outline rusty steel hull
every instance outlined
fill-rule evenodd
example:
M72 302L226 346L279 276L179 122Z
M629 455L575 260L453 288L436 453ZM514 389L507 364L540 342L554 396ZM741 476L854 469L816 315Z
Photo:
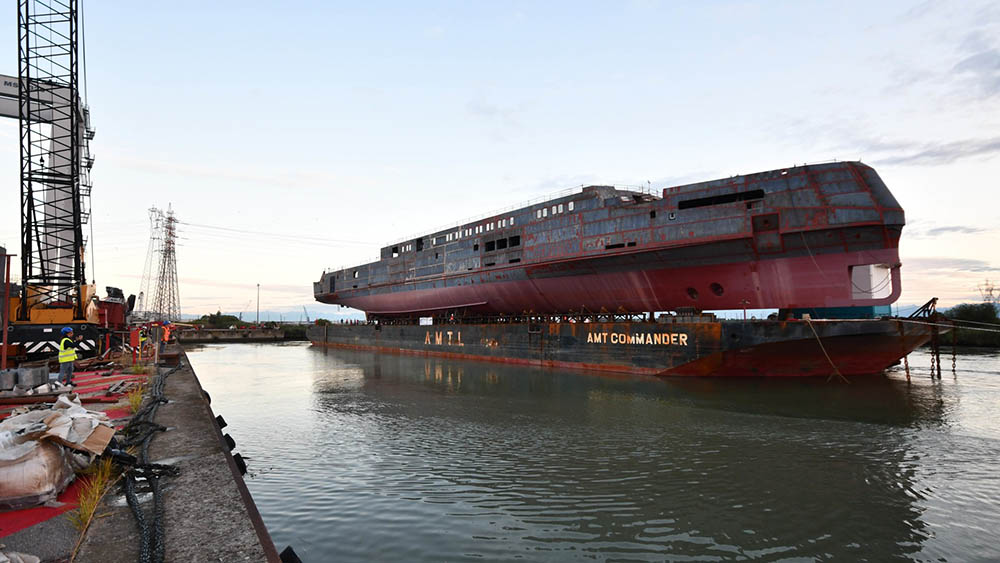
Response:
M467 313L494 314L674 311L680 309L713 310L751 308L814 308L878 306L894 303L901 291L898 245L905 219L901 208L874 170L860 163L832 163L759 173L665 189L660 195L606 186L590 186L572 194L382 248L379 261L324 273L313 288L317 301L355 308L377 317L463 316Z
M524 365L664 376L794 377L829 376L836 371L848 377L880 373L932 337L929 327L896 319L864 320L810 321L780 321L702 321L680 322L549 323L409 325L341 324L309 327L308 338L318 346L491 361Z
M361 291L318 296L318 301L339 304L381 316L391 316L448 310L461 310L477 313L535 312L540 313L619 311L664 311L686 306L704 310L765 308L781 302L787 308L871 306L892 304L899 297L899 269L891 270L892 291L883 298L859 300L852 295L852 286L844 281L852 265L876 263L897 264L899 260L897 248L725 263L663 266L652 252L637 253L612 265L601 259L585 259L521 268L513 268L439 281L428 288L399 291Z

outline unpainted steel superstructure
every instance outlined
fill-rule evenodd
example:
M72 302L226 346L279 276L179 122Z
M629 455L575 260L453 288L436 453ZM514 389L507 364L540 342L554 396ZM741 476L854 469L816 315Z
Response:
M835 162L793 167L668 188L658 193L591 185L573 193L382 247L380 261L327 272L313 286L317 301L357 308L378 319L504 314L539 314L778 308L825 308L888 305L897 299L901 291L898 247L905 213L874 169L859 162Z

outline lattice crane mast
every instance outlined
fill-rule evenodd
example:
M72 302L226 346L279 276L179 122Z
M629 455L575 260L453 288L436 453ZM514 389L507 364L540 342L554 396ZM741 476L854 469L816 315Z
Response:
M19 56L18 78L0 75L0 116L17 117L20 124L21 246L22 293L17 315L19 321L40 321L45 317L56 322L86 320L88 299L93 295L93 287L85 284L83 227L89 218L90 172L93 162L88 143L94 136L89 114L80 97L79 85L78 26L77 0L20 0L18 4ZM71 316L51 314L32 315L31 310L36 308L72 310Z
M94 286L86 284L84 259L86 240L83 227L89 219L90 175L93 159L89 151L89 142L94 136L89 113L80 96L80 75L78 0L18 0L18 77L0 75L0 117L18 118L20 127L20 151L21 287L18 299L9 315L28 353L50 352L53 344L40 335L46 326L76 323L83 329L92 329L99 319L98 308L91 305L96 293ZM84 349L95 344L96 334L81 330L85 335Z

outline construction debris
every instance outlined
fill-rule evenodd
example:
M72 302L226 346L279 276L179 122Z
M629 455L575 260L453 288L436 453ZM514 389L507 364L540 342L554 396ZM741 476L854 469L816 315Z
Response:
M10 551L0 549L0 563L40 563L40 558L33 555Z
M9 418L0 423L0 508L21 508L45 503L52 500L73 481L76 472L90 465L96 456L103 451L115 433L105 413L85 410L76 394L67 393L60 396L51 408L32 410Z

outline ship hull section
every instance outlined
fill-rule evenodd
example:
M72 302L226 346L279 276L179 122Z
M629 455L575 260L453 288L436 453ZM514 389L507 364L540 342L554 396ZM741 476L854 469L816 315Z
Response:
M658 194L598 185L381 248L379 261L323 273L313 287L317 300L356 308L376 317L427 316L446 318L466 312L511 315L531 312L548 314L609 311L639 312L696 309L869 307L893 303L900 293L898 244L905 221L903 210L873 169L862 164L837 162L750 174L669 188Z
M510 268L487 273L441 280L421 289L418 283L397 287L395 291L380 293L378 288L317 296L320 301L340 304L381 316L404 315L460 310L483 313L535 312L539 313L620 311L631 312L674 310L684 307L706 310L766 308L780 302L791 308L873 306L890 304L898 298L900 290L897 248L776 258L756 261L715 264L696 263L668 268L645 265L646 257L639 253L629 261L620 258L613 264L604 265L594 260L569 261L538 267ZM851 282L851 268L872 265L886 265L885 278L869 288L859 288Z

